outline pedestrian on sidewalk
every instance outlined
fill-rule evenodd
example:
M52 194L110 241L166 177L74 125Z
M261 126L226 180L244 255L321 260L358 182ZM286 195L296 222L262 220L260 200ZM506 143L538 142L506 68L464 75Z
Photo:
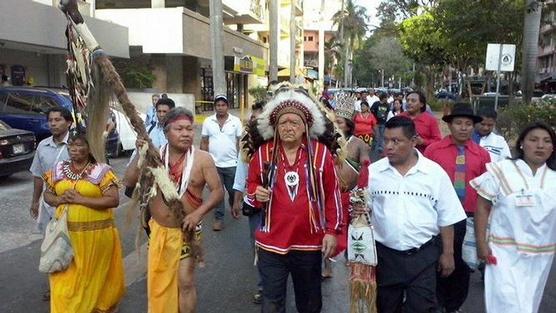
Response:
M187 214L182 221L176 219L176 215L168 205L163 195L164 186L151 186L156 189L156 194L148 203L148 211L151 217L148 223L150 231L148 255L147 281L148 313L162 313L195 312L197 305L197 295L195 281L195 266L197 261L192 253L192 246L198 246L201 235L201 222L204 216L223 199L223 191L213 159L207 152L195 149L193 145L194 133L193 113L185 108L177 107L168 112L163 122L163 128L169 143L161 147L160 156L172 182L177 188L177 192ZM137 183L140 171L137 165L139 157L135 157L126 171L125 176L126 187L134 187ZM191 241L184 241L183 232L192 232L196 232ZM211 191L207 199L203 200L203 191L206 186ZM138 151L146 142L138 138Z
M237 157L239 149L239 143L242 133L243 127L239 118L229 113L229 103L227 97L223 95L217 95L214 100L215 114L206 118L202 125L201 142L200 149L209 152L214 160L221 181L228 194L228 201L230 209L232 208L234 196L233 186L235 173L237 164ZM224 198L215 209L214 216L213 230L218 231L222 230L224 226L223 222L225 214L225 203Z
M383 149L384 144L383 139L384 130L388 115L390 106L387 102L388 96L386 93L381 93L379 96L379 101L374 102L370 107L370 111L374 116L377 122L378 127L377 128L378 131L374 133L373 146L373 151L376 155L381 156L383 152L384 148Z
M63 214L67 214L67 227L74 256L68 268L62 271L49 274L51 292L50 313L65 313L116 312L120 301L125 293L123 260L119 233L115 225L113 211L119 204L118 179L110 166L96 161L92 154L84 132L78 130L72 132L68 140L69 160L58 162L53 169L47 171L43 176L47 186L44 196L46 202L56 208L55 217L59 219Z
M466 103L457 103L451 113L442 118L447 123L451 133L443 139L428 146L424 155L438 164L444 169L450 178L459 200L463 206L470 223L464 220L454 225L454 250L455 269L453 273L446 277L438 274L437 293L439 303L447 313L458 312L467 297L471 271L462 257L462 247L466 231L467 224L473 225L473 216L477 206L477 192L469 185L469 181L483 174L486 170L486 164L490 162L490 157L487 151L471 140L471 137L475 124L481 122L482 118L474 114L470 106Z
M156 104L160 98L161 98L159 94L153 94L151 97L151 103L152 105L147 108L145 123L145 127L148 129L157 123L156 108Z
M30 171L33 176L33 193L30 214L32 218L37 220L36 231L43 234L48 223L54 214L55 208L44 201L43 193L46 187L44 183L43 177L46 172L54 167L59 161L63 161L69 159L67 147L69 133L69 129L74 121L70 111L62 107L56 107L48 110L46 114L48 122L48 126L52 136L42 140L37 146ZM42 301L50 301L50 292L48 288L42 295Z
M331 257L336 247L336 236L342 221L342 215L338 182L334 167L334 159L331 152L337 152L337 144L331 126L318 106L306 92L286 85L277 90L274 97L266 104L263 113L259 116L257 127L250 135L250 141L256 152L249 165L247 194L249 203L254 207L264 207L262 223L255 236L258 250L258 265L263 285L263 300L261 313L285 312L288 275L292 275L297 311L304 313L320 312L322 306L321 283L322 257ZM323 138L322 142L316 138Z
M479 114L483 120L475 125L475 130L472 137L474 141L489 152L492 162L497 162L511 157L511 153L508 144L503 136L493 133L496 126L497 112L491 108L480 110Z
M48 121L48 126L52 136L44 139L38 144L30 170L33 176L33 194L30 212L31 216L37 220L37 228L39 232L43 233L46 226L54 214L54 208L46 203L42 197L45 187L43 177L46 172L54 167L59 161L63 161L69 159L67 147L69 134L69 130L73 122L73 118L70 111L62 107L56 107L48 110L46 114Z
M379 313L410 312L437 312L439 308L436 297L436 279L437 271L445 277L451 274L454 269L454 224L466 219L465 214L447 174L439 165L423 156L416 148L416 132L414 123L409 118L400 116L390 119L385 125L385 157L370 165L369 172L369 192L371 199L368 210L372 210L372 225L374 226L378 260L377 271L377 307ZM366 213L366 209L354 208L355 215Z
M537 313L540 305L556 250L556 153L554 149L556 135L552 127L544 123L537 122L530 125L521 132L516 143L517 157L487 164L487 172L471 181L471 185L479 194L478 207L475 216L475 224L478 257L487 263L485 270L485 300L487 313Z
M250 151L248 147L244 147L240 153L238 153L238 160L233 187L235 193L234 196L234 202L232 208L232 216L239 220L241 213L248 218L250 233L251 246L253 247L254 256L256 255L255 236L255 231L259 228L262 215L260 207L254 207L249 204L245 195L249 163L254 151ZM248 132L250 127L256 127L256 118L261 114L265 104L265 101L259 101L252 106L251 113L248 123L246 126L246 132ZM257 268L257 278L258 276L257 290L253 296L253 302L256 304L262 304L262 281ZM247 144L247 140L242 140L242 145Z
M374 139L378 131L378 123L374 115L370 111L369 104L365 101L361 101L360 105L361 107L361 112L356 113L353 118L354 127L353 132L356 137L360 139L369 146L369 150L373 143Z
M431 144L442 139L442 138L438 122L433 114L427 113L426 97L421 91L412 91L407 96L407 110L400 115L402 115L411 118L415 124L418 137L416 138L417 144L417 149L424 154L425 149Z

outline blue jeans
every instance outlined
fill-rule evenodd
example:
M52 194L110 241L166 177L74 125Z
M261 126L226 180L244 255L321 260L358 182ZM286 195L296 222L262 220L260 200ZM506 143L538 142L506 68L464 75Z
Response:
M301 313L317 313L321 311L322 305L321 282L321 269L322 255L320 251L291 251L284 255L274 253L259 249L259 260L258 264L263 283L263 301L261 311L263 313L285 313L286 309L286 301L287 281L290 273L292 277L297 311Z
M236 167L227 167L225 168L217 167L217 171L219 175L221 183L222 183L225 190L228 194L228 203L231 208L233 204L234 194L233 186L235 175ZM225 200L223 199L215 208L214 215L215 219L220 221L224 219L225 211Z

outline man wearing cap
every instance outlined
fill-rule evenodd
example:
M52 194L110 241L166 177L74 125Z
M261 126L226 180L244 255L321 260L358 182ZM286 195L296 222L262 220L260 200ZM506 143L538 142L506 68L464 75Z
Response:
M255 235L258 249L258 264L263 286L263 300L261 313L285 312L288 275L292 275L297 311L305 313L320 312L322 305L321 287L322 257L328 258L334 253L336 246L336 236L342 222L342 214L338 182L334 166L334 158L331 152L337 152L337 143L326 118L317 105L306 92L288 87L278 89L274 97L267 103L263 112L257 120L257 126L249 134L250 141L256 152L250 162L247 183L247 200L252 206L264 208L261 224ZM317 138L324 138L320 142Z
M229 113L229 103L226 95L217 95L214 100L215 114L206 118L202 125L201 142L200 149L209 152L213 158L221 181L228 194L228 202L231 210L233 204L234 194L233 187L235 172L237 164L237 156L239 148L239 141L241 137L243 128L240 119L234 116ZM225 213L225 203L223 199L215 209L214 216L215 220L213 226L213 231L218 231L222 230L224 226L223 221Z
M457 103L450 115L445 115L442 119L447 123L451 134L443 139L428 146L425 151L424 155L437 163L446 171L452 182L459 199L463 206L467 216L472 218L477 206L477 192L469 185L469 181L483 174L486 170L486 164L490 162L489 153L479 145L471 140L474 125L482 121L481 117L474 114L470 106L465 103ZM438 277L437 294L440 305L448 312L457 312L467 297L470 274L470 269L462 258L462 246L466 231L466 219L454 225L454 252L455 270L449 277Z
M472 136L473 140L489 152L492 162L497 162L511 157L511 152L505 138L495 133L494 130L496 125L497 113L494 109L488 108L480 111L479 113L483 120L475 125L475 130Z

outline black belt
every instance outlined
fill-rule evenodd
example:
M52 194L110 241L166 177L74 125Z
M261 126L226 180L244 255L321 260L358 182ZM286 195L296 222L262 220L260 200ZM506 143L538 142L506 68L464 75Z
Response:
M431 245L437 242L438 237L440 236L433 236L430 240L423 244L419 247L406 250L398 250L390 248L378 242L377 241L377 245L379 245L397 254L408 256L413 255Z

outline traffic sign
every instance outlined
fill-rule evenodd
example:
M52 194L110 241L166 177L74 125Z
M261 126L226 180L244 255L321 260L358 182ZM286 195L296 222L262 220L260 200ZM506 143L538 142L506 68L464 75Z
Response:
M511 72L514 71L516 46L512 44L491 44L489 43L487 47L486 62L486 70L491 71Z

